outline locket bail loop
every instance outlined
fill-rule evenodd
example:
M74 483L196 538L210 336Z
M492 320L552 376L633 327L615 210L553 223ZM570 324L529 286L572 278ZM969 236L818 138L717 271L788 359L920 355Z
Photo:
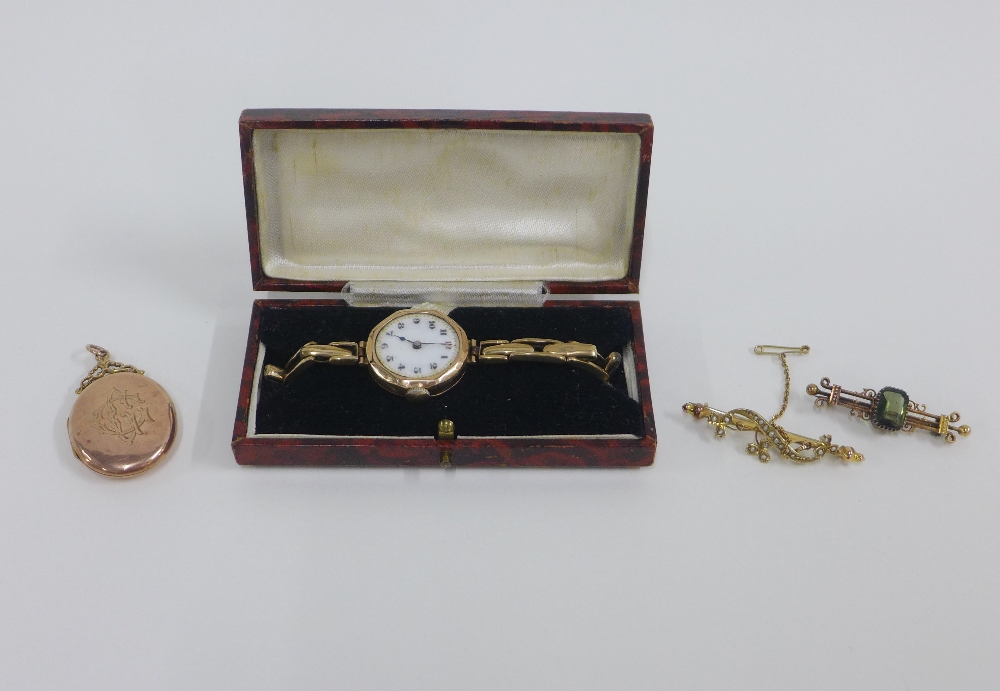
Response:
M109 351L97 345L89 344L85 347L89 352L95 356L99 363L104 364L110 359Z

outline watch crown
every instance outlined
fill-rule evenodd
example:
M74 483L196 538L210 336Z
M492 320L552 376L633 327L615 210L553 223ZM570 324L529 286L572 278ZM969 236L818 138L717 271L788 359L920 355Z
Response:
M420 387L416 388L412 388L407 390L404 396L407 401L414 402L422 401L429 398L431 394L424 388Z

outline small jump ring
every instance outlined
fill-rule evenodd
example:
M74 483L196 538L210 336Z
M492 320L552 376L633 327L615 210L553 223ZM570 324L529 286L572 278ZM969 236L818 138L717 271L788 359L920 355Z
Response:
M86 349L98 359L98 361L105 360L109 359L109 352L105 349L99 346L91 344L86 345Z

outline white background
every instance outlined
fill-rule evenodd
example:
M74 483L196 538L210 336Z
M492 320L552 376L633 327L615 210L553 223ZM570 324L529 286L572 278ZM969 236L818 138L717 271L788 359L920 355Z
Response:
M520 3L312 3L243 1L228 3L4 3L0 10L0 206L2 212L0 444L0 689L988 689L1000 687L1000 554L996 414L1000 151L999 7L996 2ZM237 131L242 108L314 106L638 111L651 113L656 128L641 290L660 449L653 467L635 471L490 471L267 469L236 466L229 447L252 299ZM146 476L117 482L88 471L70 452L64 428L75 388L92 364L89 341L146 370L175 398L181 433L170 459ZM708 426L680 413L686 400L774 412L782 394L780 365L750 352L755 343L810 344L812 354L792 361L793 395L785 426L811 436L827 433L865 453L864 464L760 462L744 453L745 434L715 441ZM802 389L825 375L848 387L900 386L935 412L959 411L974 433L951 446L927 433L882 435L842 410L815 410Z

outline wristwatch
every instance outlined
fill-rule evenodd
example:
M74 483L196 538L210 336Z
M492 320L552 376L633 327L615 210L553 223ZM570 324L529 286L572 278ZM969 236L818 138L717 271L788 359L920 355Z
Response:
M412 401L419 401L445 392L458 383L469 363L503 363L513 361L565 364L584 370L606 382L621 363L621 355L615 351L602 358L595 345L539 338L523 338L512 340L470 340L460 325L439 310L414 308L395 312L373 328L366 341L356 342L307 343L294 354L283 369L269 364L264 369L264 378L284 384L315 363L334 365L366 365L377 383L385 389Z

